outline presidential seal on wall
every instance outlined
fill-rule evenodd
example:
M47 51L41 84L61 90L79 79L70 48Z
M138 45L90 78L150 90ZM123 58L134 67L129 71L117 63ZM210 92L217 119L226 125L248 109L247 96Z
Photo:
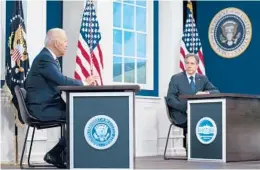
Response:
M88 144L95 149L100 150L108 149L109 148L114 145L117 140L119 134L118 129L118 127L115 121L111 118L105 115L99 115L92 117L86 124L84 130L84 136Z
M237 8L225 8L216 14L210 23L208 35L210 44L215 53L225 58L233 58L238 56L244 52L247 48L250 43L252 35L252 26L250 21L247 15L241 10Z

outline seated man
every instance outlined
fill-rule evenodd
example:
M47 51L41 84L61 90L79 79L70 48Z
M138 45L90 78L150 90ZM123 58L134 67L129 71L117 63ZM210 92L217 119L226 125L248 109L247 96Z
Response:
M181 99L180 100L179 95L190 95L197 94L195 95L206 94L219 93L219 90L210 82L206 76L199 74L195 73L198 68L199 64L199 58L197 55L193 54L188 54L185 58L185 71L174 75L171 78L168 89L167 98L166 100L168 105L170 114L175 121L176 125L177 126L183 128L185 137L184 140L184 146L186 149L186 145L187 123L187 102L185 99Z
M66 116L66 106L65 102L61 99L61 93L57 87L58 86L74 86L90 85L96 80L97 76L91 76L87 79L83 81L77 80L64 76L61 72L60 66L57 57L60 57L64 55L67 48L67 40L65 31L61 29L56 28L48 31L45 41L45 47L41 51L35 58L32 64L31 69L27 77L25 84L25 88L27 91L27 99L26 101L29 112L34 116L40 120L44 121L57 120L65 120ZM61 155L65 148L65 139L61 138L58 144L53 148L45 155L44 160L49 163L53 164L57 167L61 168L65 168L64 162L62 162Z

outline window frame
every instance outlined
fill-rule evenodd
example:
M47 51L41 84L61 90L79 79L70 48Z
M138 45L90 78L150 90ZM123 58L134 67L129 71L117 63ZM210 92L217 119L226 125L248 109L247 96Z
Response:
M119 1L116 0L112 3L117 2L121 4L121 27L114 27L113 25L113 31L116 30L120 30L122 33L122 53L123 54L119 55L113 53L113 57L119 57L121 58L123 63L121 67L122 71L122 80L123 82L114 82L114 78L112 74L112 78L113 84L125 85L128 84L137 84L141 87L142 91L138 94L143 95L157 96L158 94L158 66L156 67L158 64L158 27L155 26L158 25L158 2L154 1L155 2L150 3L152 1L147 1L148 3L147 3L145 8L147 12L146 15L147 20L146 21L146 32L142 32L140 33L145 33L147 37L146 40L146 58L143 58L137 57L137 45L136 47L137 42L137 38L135 35L135 55L133 58L135 61L135 82L137 82L137 60L141 59L142 60L146 60L146 82L145 84L124 82L124 65L123 59L128 58L128 56L123 55L124 51L124 31L129 31L135 33L135 34L140 32L135 29L136 25L136 20L134 20L134 29L124 29L122 25L123 23L123 7L124 3ZM125 4L129 5L134 6L134 18L136 18L136 7L140 6L136 4L131 4L125 3ZM148 16L150 15L153 14L153 17L149 18ZM150 73L154 73L151 77ZM112 73L113 71L113 64L112 66ZM157 84L156 82L157 79Z
M101 35L102 39L100 43L104 57L103 58L105 64L103 73L104 81L105 84L116 85L121 85L134 84L132 83L123 83L113 82L113 42L113 28L113 2L115 1L95 1L97 5L96 7L97 11L98 21L99 19ZM139 84L135 83L140 86L141 90L135 95L146 96L154 96L154 97L158 96L158 79L159 71L158 73L159 61L158 63L159 55L159 2L157 1L153 1L153 18L153 45L152 43L153 53L151 59L153 62L150 67L152 71L146 73L151 73L153 74L149 77L152 77L151 86L153 87L148 89Z

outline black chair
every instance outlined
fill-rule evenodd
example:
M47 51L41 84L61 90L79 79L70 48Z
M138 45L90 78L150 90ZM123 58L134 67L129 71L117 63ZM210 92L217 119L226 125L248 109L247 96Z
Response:
M171 129L173 125L179 127L175 122L175 121L171 115L170 116L169 108L167 104L167 99L168 98L164 97L164 100L166 107L167 116L171 124L170 124L167 137L165 148L164 153L164 160L168 160L172 159L177 160L187 160L187 157L167 157L166 155L168 144L169 137L170 135Z
M28 159L28 166L32 168L55 167L52 165L47 165L49 164L43 165L31 164L30 161L32 146L34 138L35 131L35 127L38 130L42 129L46 129L50 128L59 127L61 128L61 137L63 134L63 129L65 125L65 120L55 121L41 121L29 113L25 102L26 98L26 90L23 88L18 87L20 86L15 86L15 93L18 101L20 113L19 113L24 122L28 125L28 126L25 138L20 161L20 168L23 169L23 158L27 141L29 129L31 127L33 128L33 132L31 137L31 141L29 150Z

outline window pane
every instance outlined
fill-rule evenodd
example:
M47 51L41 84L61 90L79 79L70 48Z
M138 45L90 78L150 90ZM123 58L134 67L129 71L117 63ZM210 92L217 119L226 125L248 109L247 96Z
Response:
M124 56L134 56L135 52L135 36L133 32L129 32L125 31L124 34Z
M113 53L116 54L121 55L122 53L122 32L123 31L119 30L114 29L113 32Z
M146 10L145 8L137 7L136 8L136 30L139 31L146 32Z
M146 36L147 35L138 33L137 36L137 57L141 58L145 58L147 57L146 54Z
M134 29L134 7L129 5L124 4L123 7L123 28L128 29Z
M121 18L122 14L121 9L121 4L116 2L114 2L113 5L113 26L116 27L121 27Z
M141 6L146 7L146 1L138 0L136 1L136 5L137 5Z
M144 84L146 84L146 60L137 60L137 83Z
M122 59L123 58L114 56L113 59L113 81L116 82L122 82Z
M134 0L124 0L124 3L133 4L134 4Z
M135 68L134 70L135 64L134 59L130 58L125 58L124 61L124 82L128 82L133 83L135 82Z

